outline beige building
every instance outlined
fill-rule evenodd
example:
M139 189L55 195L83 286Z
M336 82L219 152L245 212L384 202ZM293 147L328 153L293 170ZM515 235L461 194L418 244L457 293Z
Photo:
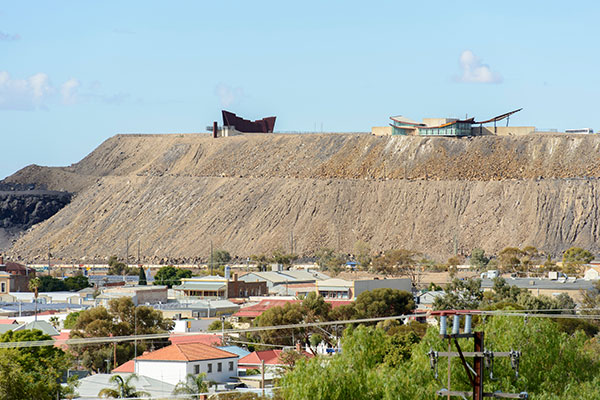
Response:
M106 305L111 299L123 297L130 297L135 305L154 304L159 303L166 303L168 298L168 290L167 286L162 286L158 285L154 286L141 286L126 286L104 289L102 294L96 297L96 298L101 304Z
M9 273L3 272L0 271L0 296L8 294L10 291L10 280L11 276Z

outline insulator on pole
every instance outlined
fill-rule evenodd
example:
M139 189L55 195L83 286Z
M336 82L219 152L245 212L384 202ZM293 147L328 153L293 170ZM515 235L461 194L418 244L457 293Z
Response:
M440 318L440 335L446 335L447 333L447 316L443 315Z
M455 335L459 334L460 330L460 315L456 314L453 318L453 323L452 334Z
M468 314L465 317L465 322L464 333L467 334L471 334L472 330L471 331L472 325L472 315Z

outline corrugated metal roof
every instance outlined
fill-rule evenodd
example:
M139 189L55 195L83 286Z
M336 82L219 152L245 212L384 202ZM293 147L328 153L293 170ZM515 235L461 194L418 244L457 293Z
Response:
M177 286L172 287L176 290L196 290L215 291L223 289L227 287L227 284L223 282L188 282L190 281L182 283L184 284Z

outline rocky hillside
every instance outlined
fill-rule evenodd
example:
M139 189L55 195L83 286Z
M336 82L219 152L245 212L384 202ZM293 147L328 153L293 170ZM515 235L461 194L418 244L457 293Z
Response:
M211 243L241 257L288 246L293 231L297 253L308 254L324 245L350 252L357 239L369 242L375 251L396 247L412 248L443 260L457 247L466 254L475 246L494 252L508 245L533 245L554 254L574 244L598 251L598 214L600 166L600 136L534 135L523 137L481 137L464 139L403 137L378 137L354 134L276 135L251 135L215 139L201 135L118 135L109 139L77 164L63 168L27 167L5 180L12 183L44 185L48 189L77 193L73 201L50 219L37 225L13 246L10 253L28 260L43 257L49 241L56 256L66 259L102 258L112 254L124 254L126 238L137 247L138 240L145 261L205 259Z
M8 248L13 240L22 232L28 229L34 225L51 217L58 211L69 203L71 197L69 193L36 189L34 185L20 185L0 184L0 250Z

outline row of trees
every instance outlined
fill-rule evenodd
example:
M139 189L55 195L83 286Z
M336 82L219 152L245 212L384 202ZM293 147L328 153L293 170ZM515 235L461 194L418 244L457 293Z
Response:
M41 292L70 291L77 291L91 286L87 277L80 275L78 276L68 277L64 279L60 279L47 275L37 277L39 281L38 291Z
M415 307L412 295L407 292L391 289L377 289L361 293L352 304L338 306L334 308L321 297L315 293L310 293L299 302L295 303L287 303L281 307L274 307L266 311L254 321L256 326L269 326L284 325L330 321L340 321L361 318L373 318L405 314L411 312ZM333 325L329 327L311 328L307 327L261 331L255 334L249 334L247 338L252 342L292 346L299 341L315 347L322 341L335 345L335 339L341 332L337 326Z
M436 327L430 327L422 338L408 333L393 340L382 327L361 326L345 330L343 341L343 352L325 362L320 358L299 361L294 369L284 376L280 384L282 388L281 396L287 400L314 399L340 400L381 399L437 399L435 392L446 385L435 377L427 354L430 350L447 351L447 345L440 337ZM589 339L580 331L570 334L563 332L558 324L550 319L536 318L526 320L518 317L492 317L475 328L485 332L486 341L494 351L520 350L523 354L517 379L507 359L494 360L494 380L486 379L486 392L528 392L533 398L546 400L555 399L588 399L597 398L597 388L600 383L600 359L597 355L600 345L596 339ZM471 387L458 356L451 361L452 389L468 391ZM440 376L446 376L448 363L440 362L437 368ZM463 348L468 347L466 339L459 339ZM488 367L486 377L490 371Z

